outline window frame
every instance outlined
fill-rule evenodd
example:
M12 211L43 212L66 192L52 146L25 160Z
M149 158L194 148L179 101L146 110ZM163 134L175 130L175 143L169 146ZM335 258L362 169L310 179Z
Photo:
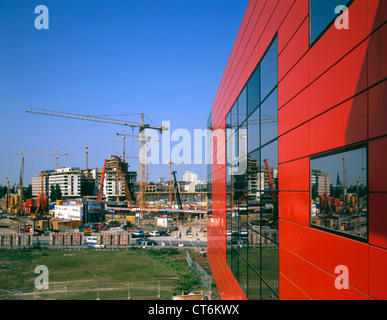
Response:
M311 10L312 6L312 1L314 0L309 0L309 4L308 2L309 8L309 12L308 10L309 16L309 48L313 47L314 46L316 42L318 42L321 37L329 30L332 25L334 25L336 19L338 15L331 20L322 31L318 34L313 41L311 36L312 34L312 14ZM349 1L345 4L344 4L349 10L350 5L356 0L347 0Z
M336 235L337 235L354 240L365 243L369 243L369 229L370 225L369 220L369 166L369 148L368 143L363 143L353 145L346 146L325 152L310 156L309 167L309 220L309 226L316 229ZM332 229L325 227L319 226L311 223L311 218L312 210L311 206L312 200L312 186L311 182L312 170L312 160L320 159L331 156L355 150L363 149L363 147L366 151L366 167L367 169L365 174L367 183L367 193L366 197L367 201L367 228L366 226L367 233L367 237L363 237L350 234Z

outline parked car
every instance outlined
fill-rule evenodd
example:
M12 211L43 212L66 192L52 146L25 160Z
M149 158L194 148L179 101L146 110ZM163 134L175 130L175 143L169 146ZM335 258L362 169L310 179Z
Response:
M232 244L242 245L246 245L248 244L248 240L245 238L243 238L233 237L230 242Z
M101 230L105 230L109 228L108 227L106 223L100 223L97 225L97 229Z
M106 247L102 244L98 244L94 242L90 242L92 243L88 243L87 247L89 248L87 249L102 249Z
M143 244L150 245L157 245L157 242L154 240L152 240L148 238L140 238L136 240L137 244L140 245L145 245Z
M86 238L86 242L89 243L97 243L97 238L98 240L97 236L89 236Z
M150 234L150 236L161 236L161 233L158 231L152 231L148 234Z
M168 231L162 230L161 230L156 231L159 232L161 236L170 236L170 233Z
M141 230L133 230L131 234L132 238L144 237L144 232Z

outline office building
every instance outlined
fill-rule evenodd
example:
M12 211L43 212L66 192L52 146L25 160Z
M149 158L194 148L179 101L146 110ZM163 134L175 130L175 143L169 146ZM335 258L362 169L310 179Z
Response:
M386 217L387 189L387 169L385 162L387 146L386 77L387 2L381 0L250 0L214 100L207 123L212 132L226 131L223 141L219 139L208 144L211 162L208 166L209 213L212 217L208 223L208 258L217 287L223 299L387 299L387 221ZM312 200L312 179L318 179L320 187ZM320 190L326 185L330 195ZM340 183L332 185L340 175ZM226 156L226 163L219 160Z

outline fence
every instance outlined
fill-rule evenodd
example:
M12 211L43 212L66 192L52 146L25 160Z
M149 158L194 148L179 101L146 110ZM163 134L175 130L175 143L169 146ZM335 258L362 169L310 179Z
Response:
M207 291L209 292L213 291L211 290L212 284L212 276L208 275L207 273L197 262L193 261L188 252L189 251L186 251L187 261L188 265L198 274L204 287L206 287Z
M0 300L137 300L170 300L174 295L174 290L176 286L176 279L164 279L166 280L148 281L125 282L113 283L76 283L56 285L50 285L48 289L38 289L34 287L29 289L15 290L0 290Z

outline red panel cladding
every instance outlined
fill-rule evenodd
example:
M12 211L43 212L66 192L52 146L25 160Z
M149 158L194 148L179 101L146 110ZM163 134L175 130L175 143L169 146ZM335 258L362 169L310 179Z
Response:
M384 137L369 141L369 164L368 168L369 176L369 191L380 191L384 192L387 191L387 175L386 156L385 156L387 148L387 137Z
M383 249L370 246L369 252L370 260L370 266L369 275L370 281L369 285L370 295L374 298L380 300L387 300L387 275L386 271L387 261L387 251Z
M281 53L278 58L278 80L282 79L285 75L295 64L309 49L308 34L309 36L309 20L307 17L304 21L293 37L288 43ZM281 36L279 33L279 38Z
M336 267L340 265L345 265L349 271L349 284L353 287L367 294L368 292L368 276L369 272L368 257L368 245L364 243L330 233L311 228L309 239L313 249L310 252L310 257L309 261L313 264L322 269L327 273L334 275ZM310 295L315 298L313 294Z
M368 91L369 99L369 114L368 123L369 138L373 138L379 136L387 134L387 109L385 106L387 99L387 81L383 81L383 82L372 88Z
M372 1L367 1L367 6L368 19L367 23L368 29L368 33L370 33L376 29L386 21L387 3L386 1L382 0L374 0Z
M387 216L386 211L387 197L387 193L379 194L375 194L371 193L369 196L369 243L387 249Z
M347 289L337 289L335 285L336 278L341 274L339 273L336 275L331 275L317 267L310 264L310 295L313 300L367 300L372 299L364 293L349 285ZM351 281L351 271L349 271L349 281Z
M280 20L282 23L278 30L278 52L280 53L284 48L300 26L305 19L309 14L309 0L297 0L291 8L289 13L284 21ZM277 15L278 19L281 19L283 14L282 8L277 10ZM284 2L291 3L293 2L286 0L288 1L280 1L280 5L284 5ZM308 43L309 38L307 34L305 41ZM288 8L289 3L283 7Z
M309 155L309 123L306 123L289 132L282 136L278 138L279 152L279 163L285 162L299 158L302 158Z
M367 45L366 41L357 48L313 83L311 84L309 92L310 96L310 118L314 117L352 97L363 90L367 88L367 61L366 59Z
M339 147L365 140L367 139L367 93L363 93L336 107L314 119L310 123L310 128L314 128L310 132L310 153L314 154Z
M279 165L279 191L309 191L310 184L309 158L304 158L297 160L293 161L284 163Z
M309 228L295 223L280 219L279 220L279 245L291 251L295 254L307 260L309 256Z
M336 29L333 24L328 31L324 33L320 39L313 45L310 51L310 82L314 80L338 61L368 36L367 29L367 20L365 12L366 12L367 1L354 1L349 8L349 29Z
M279 277L279 294L280 300L310 300L308 296L298 288L291 282L282 274L280 272Z
M293 0L280 0L278 5L276 9L278 25L278 29L283 24L286 17L289 13L290 10L295 3L297 1Z
M305 260L296 255L289 251L281 247L280 246L279 253L279 269L282 274L292 283L305 293L309 292L309 263Z
M308 53L288 72L286 76L279 81L278 86L278 105L281 107L305 88L309 85L308 76L308 72L309 66ZM281 69L281 63L278 66L278 73L282 74L284 73Z
M385 56L386 51L387 53L387 24L385 24L371 36L369 41L368 64L368 85L371 86L387 77L387 62Z
M309 89L307 88L287 103L286 105L279 109L278 114L278 132L279 136L288 131L305 122L310 119L308 118L309 108Z
M309 192L279 192L279 218L287 220L308 226L309 226L309 217L310 197Z

